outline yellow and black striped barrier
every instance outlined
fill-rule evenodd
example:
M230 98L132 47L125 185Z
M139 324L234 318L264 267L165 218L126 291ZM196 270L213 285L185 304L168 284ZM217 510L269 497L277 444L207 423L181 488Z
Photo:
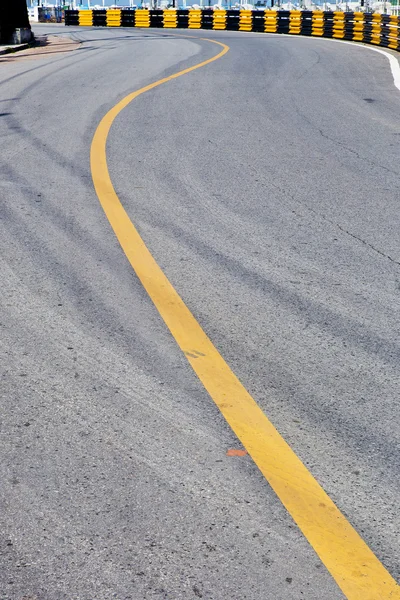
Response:
M190 9L183 10L169 9L162 10L134 9L104 9L100 10L65 10L65 24L70 26L139 27L203 29L274 33L334 38L374 44L400 51L400 17L374 13L350 12L294 11L254 10Z
M91 26L94 24L93 21L93 11L91 10L79 10L78 13L79 25L84 26Z
M110 27L122 26L121 25L122 20L121 17L121 10L111 9L106 11L106 25Z

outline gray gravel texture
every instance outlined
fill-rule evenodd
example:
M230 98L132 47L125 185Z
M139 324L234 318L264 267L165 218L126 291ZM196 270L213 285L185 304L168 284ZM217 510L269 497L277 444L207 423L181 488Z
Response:
M393 575L399 579L399 480L400 276L399 199L400 99L385 58L369 50L320 40L221 32L168 33L159 31L67 29L44 24L36 32L72 36L84 42L76 52L1 65L0 73L1 189L1 333L0 600L142 600L153 599L262 600L343 600L342 594L248 456L226 457L226 450L241 447L174 342L124 256L93 191L89 166L89 148L96 126L107 110L132 90L214 55L217 48L199 37L216 38L232 48L223 59L139 97L118 116L108 139L108 158L113 183L127 211L159 263L218 349L274 424Z

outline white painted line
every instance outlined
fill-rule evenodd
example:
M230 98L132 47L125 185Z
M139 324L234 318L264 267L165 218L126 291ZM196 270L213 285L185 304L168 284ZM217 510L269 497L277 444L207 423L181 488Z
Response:
M395 87L400 91L400 65L396 57L391 54L383 49L374 47L364 44L357 43L352 41L342 40L329 38L286 34L268 33L269 36L281 37L283 36L288 38L297 39L311 39L315 40L333 42L337 43L346 44L354 47L358 47L377 52L387 57L389 61L390 66L394 82Z
M386 51L380 48L372 47L367 45L354 43L354 42L342 40L330 39L328 37L328 41L343 43L354 46L356 46L377 52L387 57L389 61L395 87L400 91L400 65L397 59L393 55Z

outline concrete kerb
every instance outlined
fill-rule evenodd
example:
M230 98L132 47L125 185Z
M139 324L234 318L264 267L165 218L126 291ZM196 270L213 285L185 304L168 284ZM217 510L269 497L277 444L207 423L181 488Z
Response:
M25 44L10 45L4 46L0 46L0 55L15 53L16 52L27 49L33 45L32 43L23 43Z
M15 46L10 45L1 47L0 54L0 63L4 62L24 59L34 59L43 58L47 56L52 56L59 53L64 53L73 51L81 46L81 42L72 39L68 36L41 35L38 33L35 39L35 43Z
M0 46L0 55L17 52L21 50L24 50L34 45L36 41L33 33L30 28L16 28L13 33L9 40L9 44L4 44Z

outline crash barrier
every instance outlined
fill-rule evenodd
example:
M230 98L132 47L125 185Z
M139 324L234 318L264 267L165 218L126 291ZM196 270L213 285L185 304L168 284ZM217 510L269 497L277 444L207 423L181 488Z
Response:
M179 28L248 31L257 32L276 33L333 38L374 44L400 51L400 17L385 14L353 12L291 11L279 11L196 9L179 10L169 9L161 10L133 9L109 9L107 10L65 10L65 25L86 26Z

